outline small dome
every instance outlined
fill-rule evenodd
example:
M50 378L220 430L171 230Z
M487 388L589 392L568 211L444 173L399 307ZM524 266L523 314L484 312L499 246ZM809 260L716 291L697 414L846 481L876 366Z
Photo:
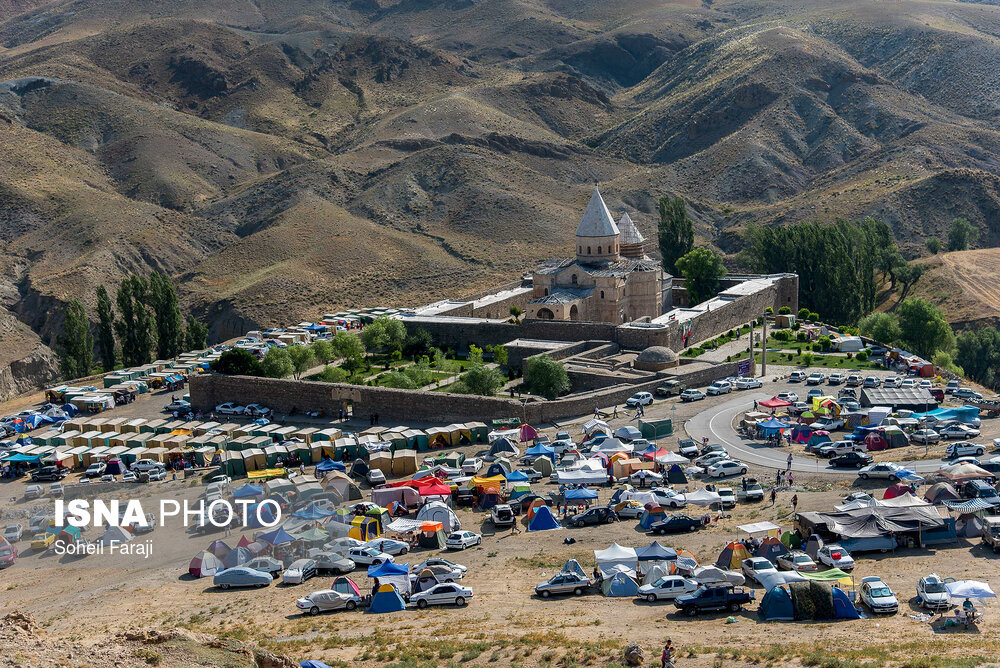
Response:
M656 371L667 368L673 367L678 365L679 359L676 353L668 347L658 346L652 346L643 350L636 358L634 362L634 367L639 369Z

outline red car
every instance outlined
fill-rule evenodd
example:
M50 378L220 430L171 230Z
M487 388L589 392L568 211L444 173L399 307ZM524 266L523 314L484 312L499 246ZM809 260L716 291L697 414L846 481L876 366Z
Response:
M13 565L18 555L17 548L14 546L0 539L0 568L5 568Z
M938 403L941 403L944 399L945 394L943 389L939 388L930 388L929 391L930 393Z

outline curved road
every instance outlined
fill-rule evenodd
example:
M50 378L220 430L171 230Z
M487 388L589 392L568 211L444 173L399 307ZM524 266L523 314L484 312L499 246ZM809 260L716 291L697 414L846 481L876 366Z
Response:
M686 422L685 430L692 439L699 443L707 437L709 442L723 445L732 457L748 463L775 469L785 469L787 465L787 451L742 438L733 427L733 422L737 415L748 410L754 400L761 401L771 398L768 394L744 392L730 400L701 412ZM857 477L857 470L830 468L824 460L814 457L793 456L792 470L796 472L825 473L835 475ZM920 473L936 471L941 464L941 460L921 460L908 462L899 462L901 466Z

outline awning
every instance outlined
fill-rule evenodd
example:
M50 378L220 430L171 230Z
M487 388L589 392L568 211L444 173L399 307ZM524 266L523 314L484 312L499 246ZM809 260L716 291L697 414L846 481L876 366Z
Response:
M967 514L989 509L993 509L997 507L981 498L973 498L966 500L946 500L942 503L952 511L961 514Z
M736 528L749 534L759 533L763 533L780 530L780 526L768 521L740 525Z

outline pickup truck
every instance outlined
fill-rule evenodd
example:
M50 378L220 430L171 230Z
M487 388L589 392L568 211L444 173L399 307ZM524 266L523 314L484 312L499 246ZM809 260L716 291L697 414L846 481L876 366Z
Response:
M668 397L680 395L683 391L687 389L687 386L679 381L675 380L667 380L653 391L658 396Z
M733 612L739 612L743 606L755 598L754 591L731 585L725 586L702 586L695 592L677 597L674 603L677 608L689 616L697 616L701 611L726 610Z

